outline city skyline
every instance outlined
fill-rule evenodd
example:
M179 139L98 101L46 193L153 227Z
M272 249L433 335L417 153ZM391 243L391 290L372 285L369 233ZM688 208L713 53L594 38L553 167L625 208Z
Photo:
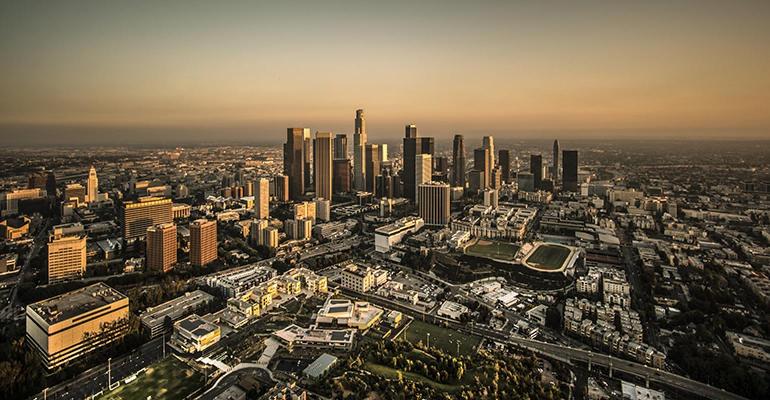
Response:
M492 134L500 139L538 137L547 134L569 140L581 138L615 138L770 139L770 59L768 47L770 6L765 2L749 1L733 4L704 2L675 4L592 4L552 3L545 5L434 3L350 3L230 4L224 7L197 3L169 3L151 8L139 3L115 6L90 2L79 7L7 3L0 6L0 87L6 95L0 101L0 143L24 145L67 141L71 143L159 143L232 142L275 143L285 126L306 126L315 130L354 134L349 110L367 109L369 141L380 141L399 133L404 124L417 123L423 135L447 140L458 132L470 139ZM281 22L292 18L303 29L291 29Z

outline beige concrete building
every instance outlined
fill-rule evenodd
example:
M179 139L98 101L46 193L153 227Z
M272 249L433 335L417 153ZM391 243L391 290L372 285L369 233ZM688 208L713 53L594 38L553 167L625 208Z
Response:
M218 255L217 252L217 222L212 220L200 219L190 223L190 257L192 265L197 266L204 266L216 260Z
M123 231L124 240L129 241L139 238L144 237L148 228L155 225L173 222L172 200L167 198L143 197L136 201L129 201L124 203L120 210L120 220Z
M87 183L87 187L86 200L88 203L95 202L98 197L98 179L96 171L94 166L91 166L89 171Z
M256 181L256 189L254 205L255 217L259 219L269 219L269 201L270 197L269 188L269 183L268 179L261 178Z
M93 285L28 305L26 311L26 333L27 341L32 349L41 359L46 369L51 370L75 360L85 354L98 349L124 336L128 329L129 301L126 296L101 282Z
M176 226L172 223L166 223L153 226L147 229L147 238L146 259L147 269L155 271L166 272L170 271L177 262L177 231Z
M74 183L70 184L67 184L64 189L64 195L63 200L68 201L73 200L77 202L77 204L84 204L86 200L86 188L82 184L78 183Z
M278 202L289 202L289 180L288 176L284 175L277 175L274 179L274 194Z
M419 196L416 194L419 193L419 188L423 183L432 182L432 156L429 154L418 154L414 157L416 158L415 163L415 198L419 204Z
M30 220L29 218L23 216L18 218L9 218L0 222L0 237L6 240L14 240L19 239L29 234Z
M270 248L274 248L278 247L279 240L278 231L275 227L267 227L262 230L262 235L261 239L262 241L262 245L266 246Z
M52 284L81 278L85 271L87 262L86 251L86 236L83 227L80 223L58 225L54 227L49 238L48 247L48 283Z
M316 218L316 206L315 202L301 202L294 205L294 220L306 219L304 218L310 219L315 224Z
M341 284L344 288L363 293L368 292L374 285L375 280L373 270L369 268L360 267L354 264L349 264L342 272Z
M0 216L8 216L17 214L19 201L30 199L42 198L46 195L45 191L39 188L31 188L29 189L19 189L6 192L0 192Z
M174 323L174 331L171 340L171 345L180 350L187 353L195 353L205 350L219 341L221 336L221 327L208 322L196 314L193 314Z

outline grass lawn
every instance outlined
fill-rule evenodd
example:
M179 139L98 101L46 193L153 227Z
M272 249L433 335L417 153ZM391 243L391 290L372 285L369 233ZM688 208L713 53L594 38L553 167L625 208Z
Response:
M439 383L415 373L402 371L378 364L368 362L363 365L365 369L373 373L389 379L397 379L399 371L403 378L414 381L424 383L438 390L446 392L453 392L459 390L461 386L459 385L451 385Z
M529 264L536 267L546 269L551 269L555 270L561 268L562 264L565 262L571 251L569 248L559 245L543 244L538 247L525 261Z
M169 357L164 360L148 367L146 373L138 375L137 379L128 384L123 383L115 390L104 394L98 399L105 400L146 400L149 396L153 399L183 399L202 385L203 376L173 357Z
M466 250L466 254L474 256L509 261L513 261L520 247L520 246L511 243L492 241L479 240L478 242L470 246Z
M402 338L414 343L421 341L426 344L427 337L427 333L430 333L430 346L439 348L448 354L457 355L457 345L459 342L459 350L461 355L473 354L480 341L478 337L464 334L415 319L403 334Z

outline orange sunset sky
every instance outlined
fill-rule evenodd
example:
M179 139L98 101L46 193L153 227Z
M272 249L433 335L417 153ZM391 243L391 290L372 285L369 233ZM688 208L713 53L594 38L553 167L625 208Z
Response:
M532 2L500 1L411 1L135 2L1 2L0 15L0 144L35 143L66 137L74 143L100 137L140 140L279 140L289 125L351 134L355 108L366 108L370 140L401 136L405 123L416 123L422 132L444 139L455 133L517 138L537 137L544 132L564 138L597 137L770 138L770 1L554 1Z

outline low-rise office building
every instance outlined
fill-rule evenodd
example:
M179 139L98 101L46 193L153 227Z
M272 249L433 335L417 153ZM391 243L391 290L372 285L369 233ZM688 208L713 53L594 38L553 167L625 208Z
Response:
M352 349L356 331L355 329L321 329L314 326L307 328L303 328L293 324L281 330L274 332L272 337L276 339L290 351L297 349L319 349L333 351L348 351Z
M375 230L375 250L382 253L388 252L394 244L400 243L404 236L411 233L415 233L421 229L424 225L424 221L422 218L414 216L410 216L401 219L391 224L380 227Z
M362 293L368 292L374 285L375 278L374 277L374 270L370 268L356 265L352 263L342 270L341 283L342 287L351 290Z
M28 343L41 359L45 368L51 370L75 360L88 353L103 347L125 335L128 329L129 309L129 301L126 296L103 283L99 283L28 305L26 311L26 335Z
M221 336L221 327L208 322L196 314L193 314L174 323L174 332L171 339L171 345L180 351L187 353L195 353L205 350L219 341Z
M202 290L197 290L183 295L154 307L150 307L140 316L140 320L144 328L149 332L150 338L154 338L171 331L173 326L173 323L197 311L201 308L210 303L215 298Z

